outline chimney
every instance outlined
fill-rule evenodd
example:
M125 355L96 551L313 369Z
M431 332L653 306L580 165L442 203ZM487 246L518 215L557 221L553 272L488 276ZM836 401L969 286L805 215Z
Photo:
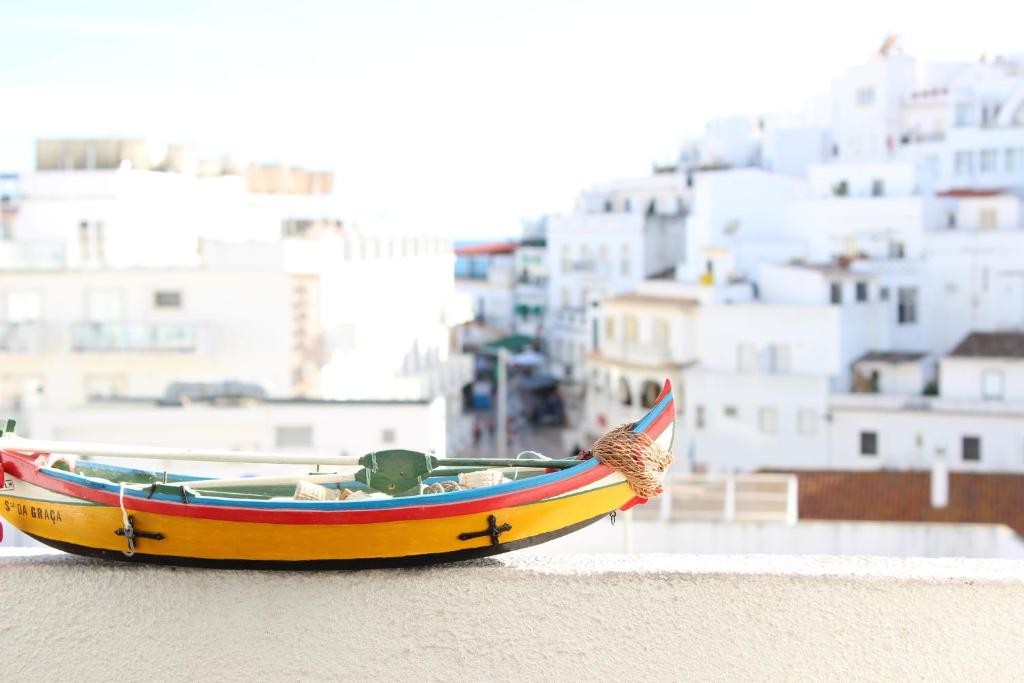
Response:
M944 448L936 448L935 457L933 461L930 480L931 488L930 496L932 508L945 508L948 503L949 475Z

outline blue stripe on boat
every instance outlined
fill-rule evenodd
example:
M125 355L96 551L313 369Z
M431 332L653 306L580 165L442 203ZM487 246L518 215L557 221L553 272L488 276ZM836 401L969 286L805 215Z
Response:
M642 419L636 425L633 431L640 432L646 430L664 411L672 401L674 395L670 392Z
M470 489L442 494L410 496L401 498L360 501L269 501L204 497L193 499L197 504L205 505L265 509L336 510L384 509L463 502L505 494L562 480L599 465L597 459L590 459L570 468L547 474L478 489ZM61 480L116 494L120 492L120 485L91 480L76 474L50 468L40 468L40 472ZM149 496L148 491L125 488L125 495L134 498L181 502L180 496L159 493Z

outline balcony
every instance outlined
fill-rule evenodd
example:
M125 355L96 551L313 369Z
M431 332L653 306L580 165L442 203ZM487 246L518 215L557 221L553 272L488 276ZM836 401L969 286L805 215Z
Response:
M201 328L194 323L102 322L81 322L73 325L71 329L71 351L83 353L135 352L150 353L197 353L200 349Z
M656 344L644 344L616 341L602 340L599 350L600 359L608 362L626 364L647 367L662 367L674 364L672 350L668 345Z
M648 505L636 508L636 519L659 517L664 520L678 521L727 522L772 522L796 525L798 514L798 482L795 474L700 474L674 475L665 485L665 499L659 499L659 505Z
M43 326L36 322L0 322L0 353L29 354L36 354L42 352L44 331Z
M246 572L149 566L85 559L48 550L13 548L0 550L0 583L4 588L5 634L6 668L25 680L108 680L114 665L119 679L220 677L241 680L314 679L336 670L354 679L679 680L1020 680L1023 676L1021 604L1024 600L1024 566L1016 561L858 557L651 554L631 556L600 554L543 555L542 547L495 558L410 570L369 570L358 572ZM45 635L60 629L60 656L35 656ZM188 657L125 656L127 643L140 652L188 652ZM501 643L500 633L521 634L536 648ZM345 605L345 618L327 621L324 605ZM459 599L443 600L426 587L453 587ZM159 611L125 608L152 604L154 595L175 597L160 603ZM373 656L366 656L366 634L388 634L373 640ZM106 624L106 638L96 638L96 624ZM68 609L68 590L73 592L76 609ZM593 526L612 531L606 520Z

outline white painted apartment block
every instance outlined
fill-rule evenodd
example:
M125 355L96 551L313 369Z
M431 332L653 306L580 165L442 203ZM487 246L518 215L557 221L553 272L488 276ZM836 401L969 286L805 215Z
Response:
M444 397L427 401L335 401L311 399L269 399L231 402L194 402L187 405L157 403L152 401L110 399L92 402L87 405L39 411L28 423L34 437L39 438L171 447L281 451L289 453L358 456L384 448L407 448L444 454L447 450L446 408ZM200 474L228 472L241 476L274 470L287 470L287 466L237 465L189 463L188 469ZM164 463L173 472L181 463Z
M924 231L939 227L941 219L938 201L921 193L915 167L911 163L874 162L870 163L842 163L817 165L810 168L808 177L810 188L809 196L791 203L787 208L787 232L796 236L805 246L804 257L811 260L828 260L839 254L851 257L862 255L877 259L918 258L922 252Z
M686 223L686 252L678 267L677 278L690 283L704 277L720 282L751 277L757 264L765 260L784 260L802 253L801 244L787 237L784 230L786 209L790 202L807 194L805 181L755 168L742 168L694 173L693 207ZM726 271L716 265L716 254L728 253L731 260Z
M764 467L932 467L938 457L952 469L971 471L1020 471L1024 464L1017 355L965 354L958 344L972 333L1014 335L1024 328L1024 219L1021 206L1024 166L1024 61L1001 58L975 64L929 64L902 54L895 39L888 39L875 56L837 77L821 107L790 119L739 117L717 121L680 155L680 166L692 182L685 251L670 282L652 279L617 300L615 316L642 319L640 299L660 288L695 301L693 309L673 315L691 326L696 340L682 373L685 410L675 452L692 466L716 470L746 470ZM599 383L605 397L586 396L586 403L611 412L615 387ZM604 349L587 360L598 383L607 363ZM594 345L603 340L599 327L611 308L592 313ZM792 130L792 157L788 153L783 130ZM586 423L593 430L597 412L588 408Z
M673 267L684 255L686 199L688 194L686 175L667 173L631 181L623 181L595 188L583 194L571 215L550 217L547 236L548 296L545 329L554 370L575 382L583 379L582 369L588 341L586 307L592 303L633 289L645 278Z
M360 400L446 401L449 419L448 447L455 450L469 441L468 427L461 418L461 387L471 379L471 359L451 351L451 330L472 316L467 302L455 293L452 246L448 240L412 234L364 234L318 212L326 207L322 196L246 190L252 179L229 175L207 178L188 172L134 169L124 164L116 169L40 170L24 178L21 206L12 236L0 251L0 402L9 408L29 406L37 410L72 408L95 396L158 396L174 381L215 383L229 380L256 383L272 396ZM261 167L254 176L257 186L271 191L280 178Z
M455 269L457 291L471 299L474 316L474 324L464 330L464 343L472 345L482 344L512 333L515 325L515 300L517 273L517 256L518 244L514 242L475 245L458 248Z
M642 286L638 292L609 298L590 310L591 339L587 361L587 389L585 397L584 415L577 440L588 445L612 427L635 419L653 406L666 378L673 382L677 410L681 415L684 405L683 369L697 358L696 333L699 304L679 288L670 289Z
M516 251L515 258L514 323L513 330L514 334L538 338L542 336L546 308L548 304L547 295L548 282L546 237L542 235L534 237L526 236Z

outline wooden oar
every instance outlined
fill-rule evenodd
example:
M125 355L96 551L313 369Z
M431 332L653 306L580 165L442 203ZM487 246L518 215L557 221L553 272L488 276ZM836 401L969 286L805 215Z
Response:
M366 456L358 457L344 456L285 454L256 451L245 451L210 449L180 449L159 447L29 439L20 437L12 433L6 433L0 439L0 448L27 453L72 454L82 456L142 459L154 459L172 461L230 462L251 464L260 463L294 465L366 466ZM562 469L580 464L579 460L552 460L465 458L440 458L428 456L435 465L479 467L520 467ZM386 461L389 451L381 451L373 454Z
M320 484L328 483L353 482L352 474L363 468L350 468L348 472L326 473L313 473L298 475L212 479L180 480L167 483L171 486L182 485L194 490L215 490L233 488L280 486L295 484L301 481ZM476 467L468 470L473 471L491 470L509 474L514 474L531 467L496 467L492 468ZM137 484L132 486L147 488L150 484ZM432 476L439 473L431 472ZM538 466L534 465L533 470Z
M326 483L351 482L353 473L362 468L350 468L349 472L323 473L314 473L299 475L210 479L191 480L168 482L170 486L182 485L194 490L212 490L228 488L241 488L253 486L263 487L291 485L296 484L301 481L306 481L319 484Z

